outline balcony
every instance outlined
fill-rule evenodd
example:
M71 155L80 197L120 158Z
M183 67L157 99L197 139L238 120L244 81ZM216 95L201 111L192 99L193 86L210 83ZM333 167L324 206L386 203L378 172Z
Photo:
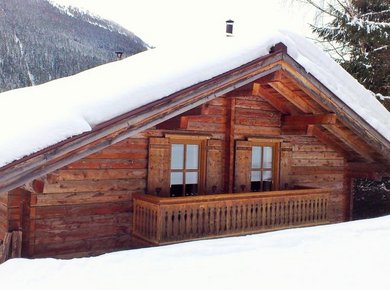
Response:
M134 195L134 236L151 245L161 245L194 240L221 237L243 235L296 227L319 225L328 223L328 209L330 189L299 189L295 190L288 190L268 192L225 194L167 198L145 195Z

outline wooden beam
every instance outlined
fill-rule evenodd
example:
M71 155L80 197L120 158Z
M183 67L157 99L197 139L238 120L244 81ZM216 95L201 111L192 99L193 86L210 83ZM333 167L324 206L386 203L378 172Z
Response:
M382 164L374 163L369 164L361 162L348 162L347 165L348 175L352 178L368 178L373 179L380 180L384 177L390 175L390 168Z
M354 133L347 129L342 128L337 125L324 125L322 126L326 129L340 140L346 145L361 156L366 160L370 162L373 162L374 160L370 154L371 152L370 148L360 140L359 139Z
M305 113L314 113L319 112L300 96L296 94L281 82L270 82L269 85L290 102L300 110Z
M284 135L302 136L307 135L307 124L282 124L281 129L281 134Z
M320 115L306 115L282 116L282 135L307 135L308 129L308 125L321 124L336 124L337 118L335 114L322 114Z
M331 136L325 132L321 130L318 126L314 125L308 125L307 130L307 135L310 136L316 137L319 141L328 146L332 148L350 160L352 157L350 153L345 149L339 145L337 143L335 139Z
M44 187L45 184L43 179L35 179L31 181L26 183L22 186L22 188L28 191L36 193L43 193Z
M336 124L337 118L336 114L322 114L318 115L304 115L284 116L282 118L283 123L294 125L294 124L299 125L304 124L302 125L317 124L322 125L320 124L329 125Z
M356 134L361 137L376 150L381 153L384 159L388 160L388 164L390 164L390 158L389 154L390 148L390 140L387 139L381 134L370 124L358 114L354 111L337 96L312 75L306 72L303 67L288 55L284 55L283 68L284 75L290 77L294 82L300 88L311 97L320 105L324 108L329 111L335 112L340 120Z
M277 71L273 73L263 77L256 81L256 83L258 83L262 85L266 85L270 83L271 82L281 82L283 77L282 71Z
M255 82L253 85L253 90L252 94L255 96L259 96L264 97L265 100L272 106L277 110L284 114L291 114L291 109L287 106L285 102L282 101L277 97L273 95L263 88L260 83Z

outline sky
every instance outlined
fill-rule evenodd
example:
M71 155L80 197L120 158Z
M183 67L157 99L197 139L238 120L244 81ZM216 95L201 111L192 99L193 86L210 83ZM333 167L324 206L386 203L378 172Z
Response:
M50 0L62 5L70 5L82 8L100 16L114 21L136 34L150 45L155 46L160 46L173 41L184 41L190 37L211 37L225 33L225 21L231 19L235 21L234 32L236 36L254 33L260 29L274 29L285 28L307 35L311 34L307 24L314 20L314 13L311 7L300 4L291 4L293 0L171 0L112 0L108 1L86 0Z

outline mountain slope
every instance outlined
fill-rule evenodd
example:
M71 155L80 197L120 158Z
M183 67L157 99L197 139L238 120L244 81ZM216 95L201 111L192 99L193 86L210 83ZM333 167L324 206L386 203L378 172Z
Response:
M75 8L64 9L54 5L45 0L0 0L0 92L21 87L39 84L54 79L74 74L81 71L116 59L115 51L123 51L125 56L131 55L147 49L147 45L137 36L116 24L85 13Z

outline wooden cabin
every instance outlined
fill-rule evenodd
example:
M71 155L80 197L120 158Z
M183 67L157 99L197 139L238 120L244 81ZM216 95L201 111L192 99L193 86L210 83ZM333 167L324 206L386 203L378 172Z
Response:
M287 47L280 43L273 46L268 53L220 74L186 87L96 125L90 131L79 134L13 161L0 168L0 241L13 232L21 232L21 256L26 257L53 257L66 258L95 255L117 250L169 244L192 240L251 234L282 229L348 221L351 217L351 184L355 177L379 178L390 175L390 140L340 98L289 55Z

